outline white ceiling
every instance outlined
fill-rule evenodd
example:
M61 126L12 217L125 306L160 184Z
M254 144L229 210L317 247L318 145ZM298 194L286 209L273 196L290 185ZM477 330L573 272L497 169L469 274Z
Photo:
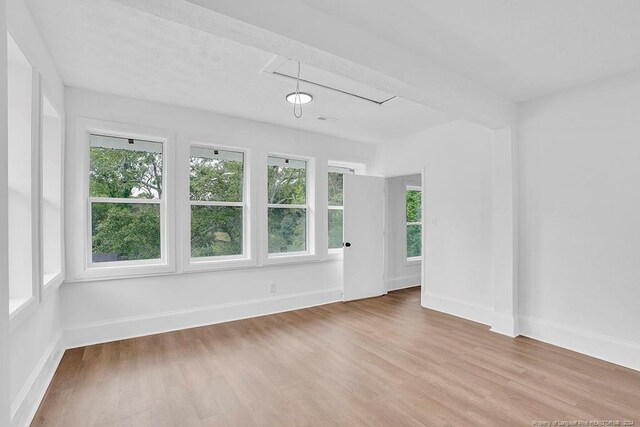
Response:
M314 102L304 106L304 117L299 120L293 117L292 105L285 101L285 95L293 91L295 84L289 79L260 72L275 55L105 0L28 0L28 4L45 39L66 85L222 113L369 142L381 142L451 120L448 115L406 100L396 99L381 106L336 92L314 86L300 87L316 96ZM317 120L320 115L331 119ZM304 63L301 77L305 78Z
M440 64L451 71L464 76L516 102L541 96L603 78L640 68L640 1L636 0L392 0L301 0L309 6L357 26Z
M304 107L304 119L296 120L284 96L294 88L292 80L261 72L274 58L274 54L204 31L147 13L141 3L104 0L27 0L65 83L72 86L217 112L369 142L385 141L458 118L398 97L382 106L314 86L301 87L315 96L314 102ZM640 0L270 0L268 12L285 15L293 10L310 16L321 40L339 38L337 27L357 28L370 35L371 43L358 45L393 66L392 52L395 46L446 71L483 87L509 100L519 102L640 68ZM325 73L307 65L308 75L344 84L345 77ZM155 0L160 10L172 4L178 13L187 12L183 1L165 3ZM455 93L468 87L460 80L439 94ZM345 85L372 93L383 88L363 87L362 83L352 81ZM211 4L223 7L224 1L209 0ZM403 68L399 70L399 76L411 74ZM349 40L335 41L352 47ZM331 120L317 120L321 115ZM382 48L375 41L386 43Z

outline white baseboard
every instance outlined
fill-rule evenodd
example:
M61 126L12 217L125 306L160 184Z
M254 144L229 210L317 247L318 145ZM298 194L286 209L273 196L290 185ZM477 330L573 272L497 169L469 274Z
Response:
M487 325L492 325L493 315L493 309L490 307L483 306L468 302L427 292L424 292L422 298L422 306L431 309Z
M571 350L632 369L640 371L640 343L627 341L562 324L529 317L522 317L519 322L521 335Z
M412 287L419 286L421 282L421 278L420 274L415 276L406 276L394 278L387 280L387 292L391 291L409 288Z
M422 301L422 306L428 308L477 322L492 326L491 331L513 337L519 335L525 336L625 367L640 371L640 343L632 342L570 326L545 320L528 317L515 318L511 316L495 313L491 307L486 307L455 299L425 292Z
M342 288L333 288L302 293L256 299L160 313L148 315L123 318L97 322L92 322L73 326L65 329L64 334L64 341L66 348L74 348L89 345L190 328L249 318L288 311L342 301Z
M50 342L43 354L17 396L11 404L11 423L12 427L25 427L30 425L43 398L57 368L62 358L64 351L62 344L62 331L59 331Z

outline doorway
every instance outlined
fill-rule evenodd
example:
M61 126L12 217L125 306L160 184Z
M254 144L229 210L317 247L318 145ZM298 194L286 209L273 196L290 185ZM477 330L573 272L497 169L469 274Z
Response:
M417 173L385 178L385 284L387 292L414 287L419 287L422 283L423 244L422 197L422 173Z

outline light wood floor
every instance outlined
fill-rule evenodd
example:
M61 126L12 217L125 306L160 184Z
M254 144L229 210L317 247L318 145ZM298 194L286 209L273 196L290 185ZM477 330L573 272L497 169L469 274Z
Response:
M574 420L634 420L640 426L640 373L526 338L512 339L492 333L488 327L419 307L419 290L415 288L368 300L335 304L235 322L86 347L67 351L32 425L41 426L251 426L374 425L531 426L533 421Z

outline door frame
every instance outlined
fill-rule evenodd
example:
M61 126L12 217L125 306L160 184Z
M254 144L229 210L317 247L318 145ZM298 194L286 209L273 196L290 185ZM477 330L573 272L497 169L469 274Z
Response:
M387 251L388 237L388 219L389 217L387 201L388 197L387 179L420 174L421 178L422 195L421 202L422 202L421 209L422 244L421 279L421 304L425 292L426 268L425 258L426 252L426 219L425 196L425 183L426 168L423 168L419 171L414 171L400 172L382 176L385 180L384 203L384 232L383 236L384 246L383 250L384 262L384 294L388 294L389 290L388 288L387 275L389 270L388 249Z

